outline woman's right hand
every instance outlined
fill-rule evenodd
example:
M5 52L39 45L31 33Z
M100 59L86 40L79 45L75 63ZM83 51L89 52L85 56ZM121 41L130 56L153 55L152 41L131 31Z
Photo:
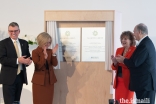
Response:
M114 65L118 64L117 63L117 61L115 57L113 56L115 55L111 55L111 59Z
M58 49L58 44L56 44L54 48L52 50L53 54L57 54L56 53Z
M46 49L47 49L45 45L43 48L43 51L45 59L47 59L48 55Z

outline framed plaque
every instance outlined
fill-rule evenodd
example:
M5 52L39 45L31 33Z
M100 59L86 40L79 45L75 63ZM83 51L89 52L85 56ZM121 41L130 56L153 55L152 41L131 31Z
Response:
M83 27L82 30L82 61L93 62L104 62L105 60L105 27Z
M59 45L60 55L60 60L63 61L68 61L66 62L71 61L80 61L80 28L58 28L58 31L60 39Z

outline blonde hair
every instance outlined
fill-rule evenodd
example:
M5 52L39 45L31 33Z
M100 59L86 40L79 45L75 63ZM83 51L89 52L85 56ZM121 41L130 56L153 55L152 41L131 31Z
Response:
M49 42L52 42L52 38L48 33L44 32L40 33L37 37L37 42L40 47L41 45L41 47L49 41L50 38L51 41Z

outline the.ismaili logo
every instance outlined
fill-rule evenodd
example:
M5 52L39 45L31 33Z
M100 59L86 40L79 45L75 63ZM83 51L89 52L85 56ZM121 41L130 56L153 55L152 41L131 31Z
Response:
M66 36L70 36L70 32L68 31L66 31L65 34Z
M98 35L98 32L97 31L93 31L93 35L96 36Z

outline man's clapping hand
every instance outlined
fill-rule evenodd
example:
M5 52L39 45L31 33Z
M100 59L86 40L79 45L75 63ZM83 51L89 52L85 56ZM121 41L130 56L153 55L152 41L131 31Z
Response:
M18 58L18 62L22 64L30 65L32 62L32 61L29 56L27 59L26 56L22 56Z

